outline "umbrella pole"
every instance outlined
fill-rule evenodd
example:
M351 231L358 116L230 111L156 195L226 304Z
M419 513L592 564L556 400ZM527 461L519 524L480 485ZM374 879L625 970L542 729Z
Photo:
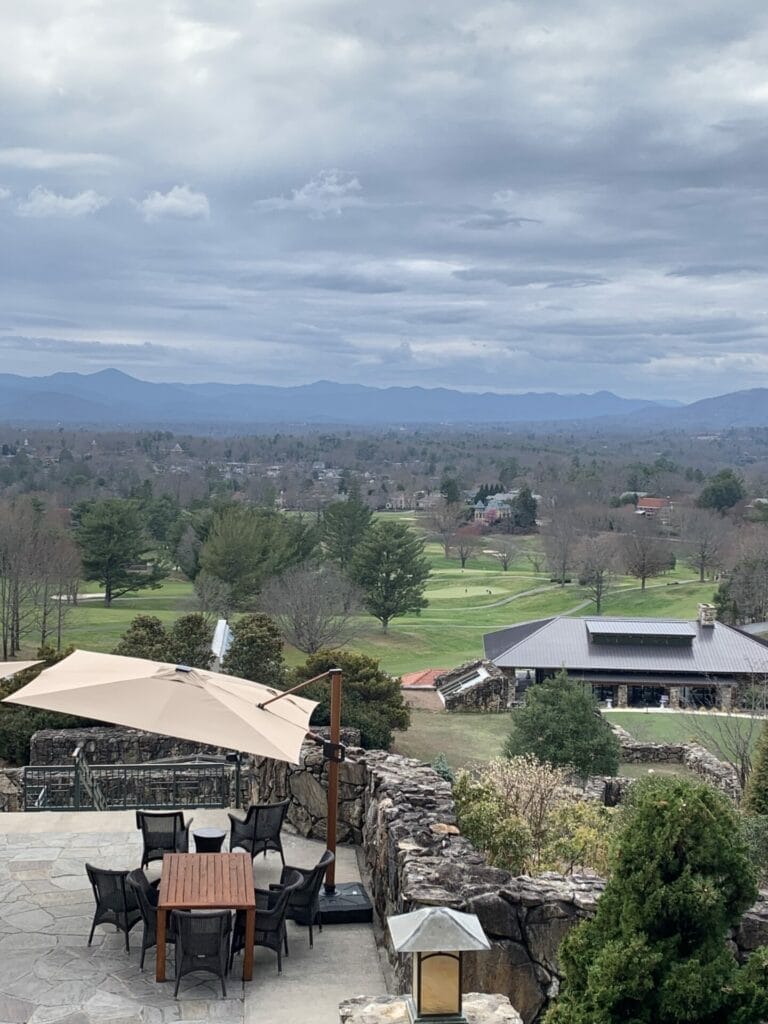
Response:
M327 816L327 848L336 854L339 774L339 761L333 757L328 763ZM340 741L342 679L341 671L331 671L330 728L330 743L337 746ZM325 886L326 893L333 893L335 889L335 860L327 867Z

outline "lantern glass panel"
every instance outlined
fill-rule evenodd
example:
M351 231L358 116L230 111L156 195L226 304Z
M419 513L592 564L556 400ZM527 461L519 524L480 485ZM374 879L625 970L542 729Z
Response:
M418 992L417 1007L419 1015L459 1014L461 1010L460 977L460 957L454 954L438 953L416 956L414 960L420 960L420 987L413 992Z

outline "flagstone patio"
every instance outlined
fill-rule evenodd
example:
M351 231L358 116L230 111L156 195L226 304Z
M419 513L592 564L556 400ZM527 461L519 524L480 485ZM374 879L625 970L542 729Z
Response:
M133 812L73 813L48 812L0 815L0 1024L152 1024L205 1020L228 1024L338 1024L338 1003L357 994L378 995L387 991L371 925L334 925L315 935L315 948L310 951L307 930L288 922L290 953L279 977L273 952L256 948L253 982L242 983L242 958L236 958L232 976L227 981L227 999L222 998L219 981L207 975L193 975L182 979L178 1001L173 998L173 983L156 984L154 949L147 952L144 973L138 969L142 926L138 924L131 933L131 953L125 953L123 935L104 925L97 927L91 948L86 945L95 906L84 868L85 861L107 868L133 868L139 865L141 845ZM323 845L284 833L286 862L308 867L318 861ZM254 860L256 886L263 888L280 878L281 862L277 853ZM360 881L354 848L343 847L338 850L337 881ZM226 811L193 811L194 825L227 827ZM150 877L158 876L159 861L147 870ZM169 978L173 973L170 946Z

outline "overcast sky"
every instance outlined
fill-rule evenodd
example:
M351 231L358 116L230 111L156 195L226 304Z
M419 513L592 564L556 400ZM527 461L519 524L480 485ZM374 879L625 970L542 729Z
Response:
M66 0L28 0L0 4L0 368L25 375L116 366L143 379L305 383L316 379L503 390L612 390L628 396L692 399L768 383L768 7L763 0L628 3L624 0L387 0Z

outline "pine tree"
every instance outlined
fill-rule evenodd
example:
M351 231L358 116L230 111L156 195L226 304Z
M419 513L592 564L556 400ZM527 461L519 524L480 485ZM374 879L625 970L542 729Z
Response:
M736 811L725 796L707 784L661 776L636 782L630 793L624 825L616 840L611 858L612 872L594 918L572 929L558 951L565 976L560 998L545 1018L547 1024L758 1024L768 1016L768 948L757 949L745 965L739 965L727 943L728 932L757 895L754 873L738 828Z
M768 725L764 724L760 732L752 759L752 768L747 781L741 804L742 811L749 815L768 815Z
M365 608L380 621L385 632L391 619L409 612L418 612L428 604L423 595L430 568L424 554L424 543L403 523L385 520L374 523L358 547L352 569L353 577L363 591Z
M372 519L372 511L362 500L359 487L356 482L349 485L347 500L332 503L325 509L320 530L322 541L329 558L337 563L344 573L349 570L357 548L370 527Z

